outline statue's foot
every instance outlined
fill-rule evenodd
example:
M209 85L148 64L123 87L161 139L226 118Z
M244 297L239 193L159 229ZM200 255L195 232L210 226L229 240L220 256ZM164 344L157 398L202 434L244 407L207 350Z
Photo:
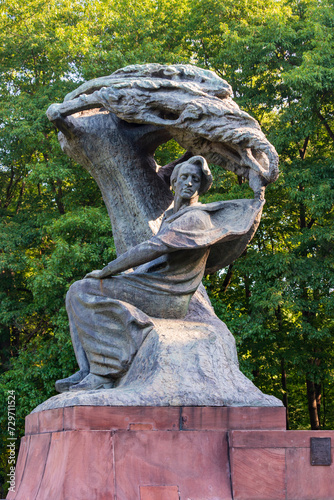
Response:
M113 381L108 377L100 376L90 373L79 383L75 384L71 386L69 390L73 392L74 391L85 391L103 389L112 388L114 385Z
M61 393L64 392L69 391L70 387L74 384L76 384L80 382L87 376L89 372L84 370L79 370L79 371L68 377L64 379L57 380L55 384L56 391Z

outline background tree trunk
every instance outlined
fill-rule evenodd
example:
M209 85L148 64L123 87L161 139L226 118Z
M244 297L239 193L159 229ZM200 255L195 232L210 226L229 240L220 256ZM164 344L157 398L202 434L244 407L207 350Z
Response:
M316 384L308 379L306 381L307 386L307 390L308 406L310 418L311 428L313 430L319 430L320 426L318 411L318 406L319 396L322 397L317 391Z

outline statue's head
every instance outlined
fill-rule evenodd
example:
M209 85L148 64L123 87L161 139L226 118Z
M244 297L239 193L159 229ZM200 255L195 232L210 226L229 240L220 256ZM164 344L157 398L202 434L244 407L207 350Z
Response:
M175 167L171 176L171 186L175 193L175 197L181 198L185 200L191 200L208 191L212 184L212 177L211 172L205 159L201 156L194 156L188 160L179 164Z

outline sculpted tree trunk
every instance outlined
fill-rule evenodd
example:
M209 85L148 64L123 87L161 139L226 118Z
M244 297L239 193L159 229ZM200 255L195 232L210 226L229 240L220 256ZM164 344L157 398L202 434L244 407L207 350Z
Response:
M194 155L203 155L209 160L247 178L256 195L254 200L239 200L242 206L257 207L252 223L235 239L228 238L215 251L210 250L209 273L231 264L245 249L255 232L260 220L264 186L277 178L277 153L262 133L256 121L238 108L231 98L231 87L211 72L188 65L164 66L156 64L124 68L109 76L88 82L65 98L64 103L50 106L47 114L60 131L59 140L64 151L89 171L99 185L110 217L118 255L149 238L158 231L163 214L173 201L168 181L174 165L161 168L155 164L153 155L159 145L173 138ZM41 405L35 411L77 404L116 405L193 405L280 406L281 402L273 397L262 394L239 370L234 338L223 323L216 316L204 289L201 285L190 302L188 313L183 320L146 317L145 328L151 329L135 355L130 367L113 389L84 393L68 392L52 398ZM238 225L244 213L242 208L239 216L235 211L235 224Z
M82 112L76 115L57 119L55 123L60 130L59 139L63 150L78 163L84 166L96 181L100 189L110 217L113 231L117 254L123 253L133 246L150 238L152 234L157 232L163 214L173 201L173 197L169 187L157 174L157 167L153 155L157 147L170 139L169 133L164 129L149 125L129 124L110 112L95 110Z

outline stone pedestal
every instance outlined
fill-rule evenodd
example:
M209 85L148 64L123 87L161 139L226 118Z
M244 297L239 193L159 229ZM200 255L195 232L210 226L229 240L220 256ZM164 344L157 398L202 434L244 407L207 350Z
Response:
M16 491L8 494L7 499L12 500L241 500L276 500L280 499L317 500L333 499L334 466L310 466L310 437L331 437L334 441L334 432L285 431L285 409L281 407L101 407L77 406L45 411L32 414L26 418L26 434L21 443L16 472Z
M230 458L233 499L238 500L334 500L334 478L333 447L331 451L331 465L311 465L310 440L315 437L319 438L330 437L333 446L334 440L334 431L277 431L273 430L249 431L241 431L237 430L229 432Z

